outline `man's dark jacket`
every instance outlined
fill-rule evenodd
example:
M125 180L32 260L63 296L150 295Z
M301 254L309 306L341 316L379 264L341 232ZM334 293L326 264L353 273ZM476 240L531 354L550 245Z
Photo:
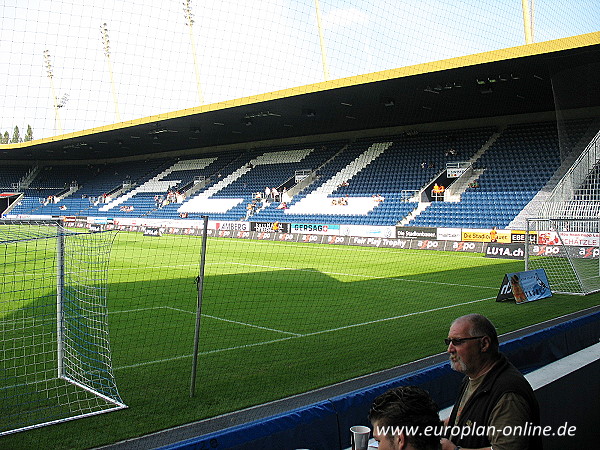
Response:
M528 427L530 429L540 424L539 411L539 405L530 384L514 365L512 365L504 355L500 355L500 359L487 374L479 387L465 404L458 423L455 423L459 402L468 385L469 378L465 377L462 382L457 400L451 413L448 424L450 427L454 425L459 426L461 432L465 426L488 427L492 411L502 395L506 393L514 393L523 397L528 404L531 412ZM476 433L460 438L460 434L452 437L448 436L456 445L468 448L476 448L489 447L490 443L487 433ZM531 436L529 440L529 450L542 450L541 436ZM480 436L476 434L484 434Z

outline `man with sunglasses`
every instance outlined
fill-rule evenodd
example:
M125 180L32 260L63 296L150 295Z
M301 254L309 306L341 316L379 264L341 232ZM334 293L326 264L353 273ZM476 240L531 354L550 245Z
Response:
M514 365L510 363L506 357L499 352L499 344L495 326L485 317L478 314L470 314L456 319L451 325L446 342L452 369L465 375L455 404L447 422L447 439L442 439L442 450L469 449L518 450L523 449L542 449L541 437L530 430L539 425L539 406L530 384Z

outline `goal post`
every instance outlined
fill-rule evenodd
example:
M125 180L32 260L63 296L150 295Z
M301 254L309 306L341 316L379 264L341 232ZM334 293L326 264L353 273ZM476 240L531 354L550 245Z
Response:
M72 232L65 229L59 220L0 220L1 279L0 306L0 436L60 422L125 408L118 392L112 368L108 323L107 298L107 277L110 252L115 232Z
M527 233L530 237L525 243L525 270L543 269L546 271L551 288L554 292L561 293L585 295L600 291L600 218L529 218L527 222Z

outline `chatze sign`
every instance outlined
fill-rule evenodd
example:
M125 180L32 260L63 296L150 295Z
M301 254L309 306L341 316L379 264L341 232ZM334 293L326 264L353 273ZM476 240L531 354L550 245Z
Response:
M570 232L567 231L558 233L555 231L540 231L538 234L538 239L537 243L543 245L559 245L582 246L599 246L600 238L599 239L600 233Z

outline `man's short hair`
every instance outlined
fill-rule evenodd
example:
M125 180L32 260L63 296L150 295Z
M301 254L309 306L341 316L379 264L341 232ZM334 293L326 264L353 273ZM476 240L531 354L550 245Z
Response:
M487 336L490 338L491 346L491 353L498 353L499 349L499 343L496 329L492 322L486 317L480 314L470 314L457 318L455 322L462 320L467 320L470 324L470 328L471 336Z
M378 427L389 427L386 434L380 430L380 434L385 434L391 438L392 434L397 433L402 426L407 440L414 448L426 450L440 448L440 436L443 431L442 423L439 418L437 405L425 390L416 386L402 386L389 390L375 399L369 413L369 419L372 424L376 422ZM418 427L416 434L408 435L406 427ZM428 426L428 432L424 430Z

